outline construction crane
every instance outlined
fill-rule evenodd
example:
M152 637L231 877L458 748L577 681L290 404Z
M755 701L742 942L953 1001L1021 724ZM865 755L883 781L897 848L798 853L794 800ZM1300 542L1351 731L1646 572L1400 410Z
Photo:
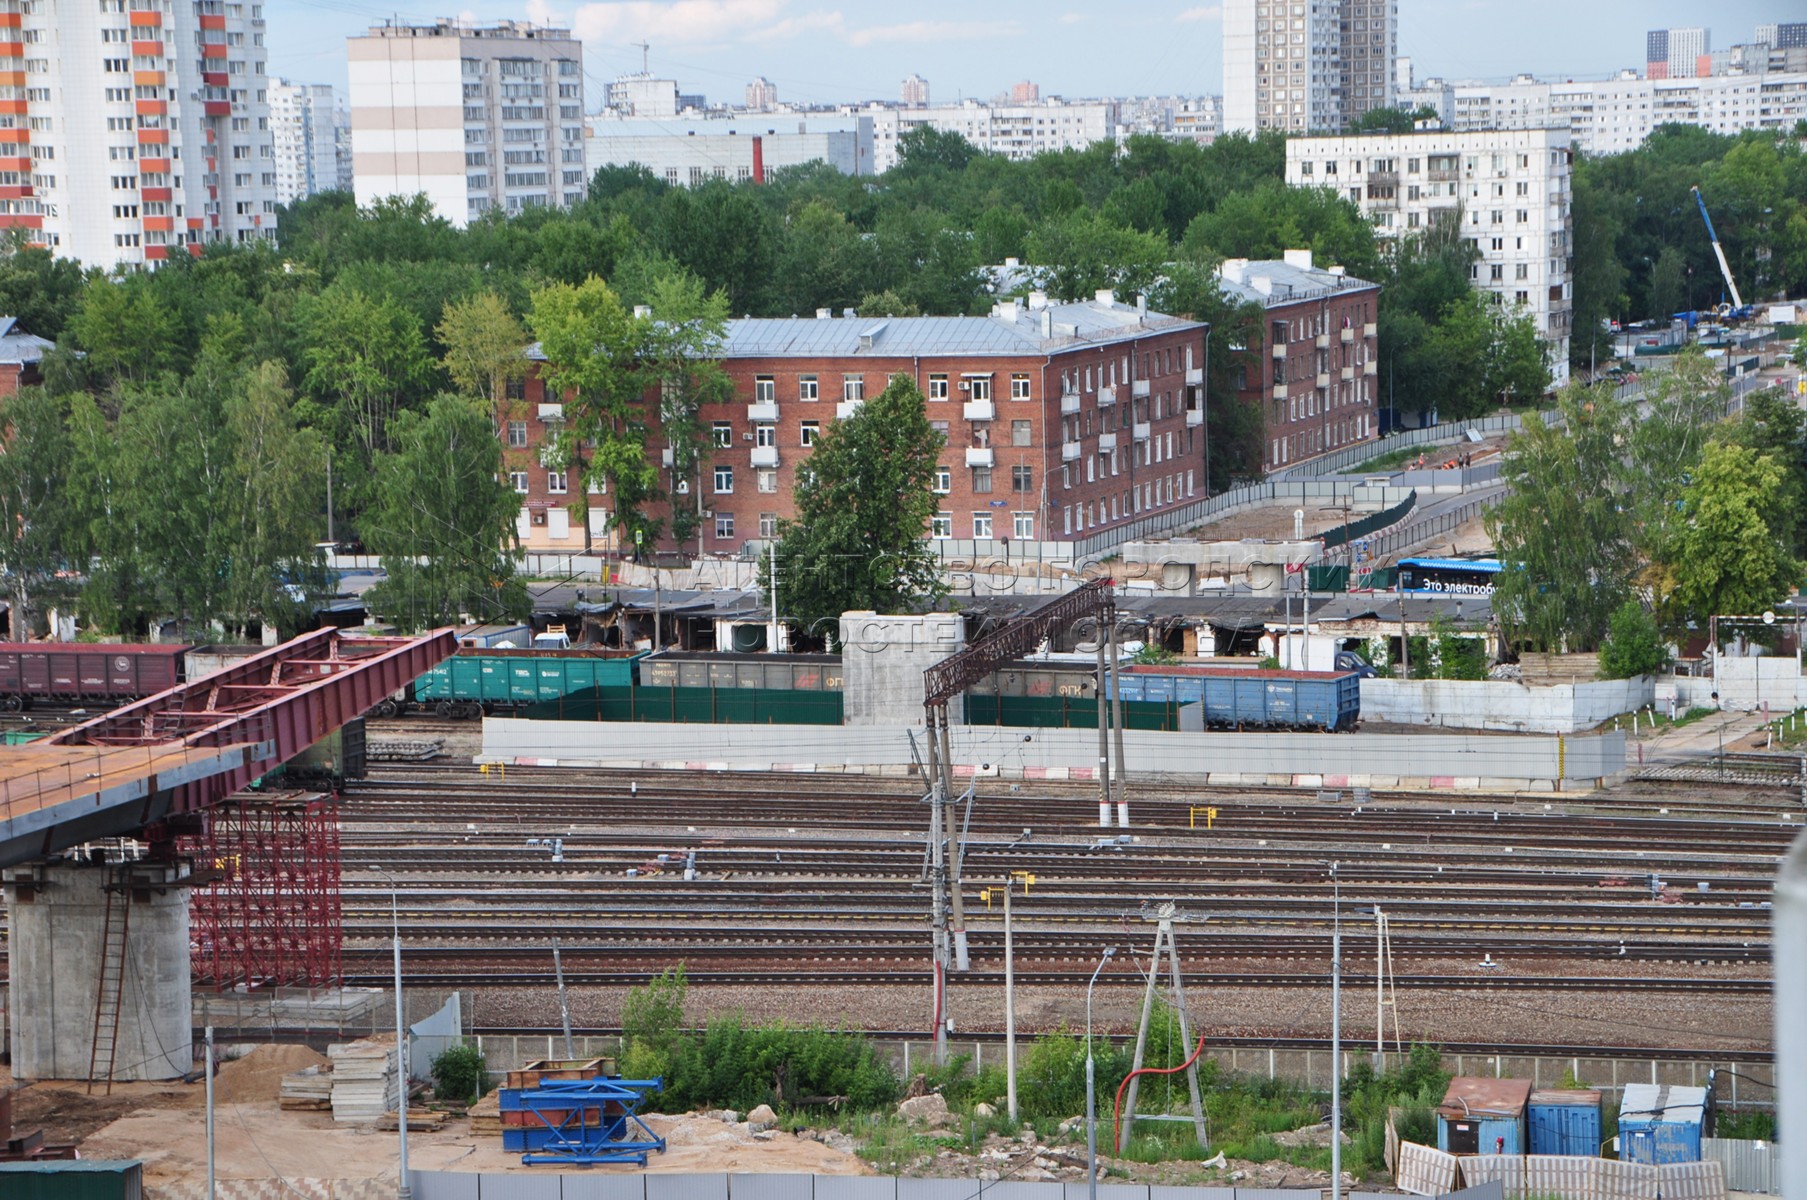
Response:
M1732 297L1733 309L1731 315L1735 317L1747 314L1741 295L1734 281L1724 252L1699 189L1697 186L1690 188L1704 221L1725 283Z

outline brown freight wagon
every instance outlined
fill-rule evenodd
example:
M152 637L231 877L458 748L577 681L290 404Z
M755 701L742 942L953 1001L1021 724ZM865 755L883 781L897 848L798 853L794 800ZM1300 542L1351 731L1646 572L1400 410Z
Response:
M156 694L181 684L187 645L79 643L0 643L0 705L12 712L36 702L63 704L91 702L120 702Z

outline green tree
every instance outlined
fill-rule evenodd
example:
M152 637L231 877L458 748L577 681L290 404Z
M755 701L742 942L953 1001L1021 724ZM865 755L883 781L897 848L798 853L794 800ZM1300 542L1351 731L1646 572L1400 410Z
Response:
M373 297L354 288L334 285L302 302L297 312L305 388L324 411L327 429L360 449L365 467L373 467L377 454L391 446L390 425L398 413L418 404L432 378L432 365L419 319L393 299Z
M1523 428L1509 439L1501 471L1509 491L1486 515L1486 526L1504 566L1493 599L1494 611L1509 641L1553 649L1583 650L1596 648L1605 635L1611 613L1626 599L1637 564L1632 515L1623 503L1622 442L1631 414L1609 386L1591 389L1573 384L1558 400L1558 420L1547 423L1536 414L1526 415Z
M459 621L466 612L481 620L521 619L527 612L527 595L515 572L513 546L519 498L500 478L501 448L485 407L475 399L441 394L422 411L403 411L394 418L392 433L395 450L380 461L373 506L366 520L365 540L372 552L383 556L389 577L371 590L372 607L410 631Z
M1730 433L1730 439L1771 458L1785 470L1779 507L1789 527L1775 529L1797 557L1807 557L1807 524L1800 517L1807 504L1807 416L1784 390L1763 387L1745 394L1743 416Z
M71 562L66 539L70 508L65 497L71 475L71 447L67 427L67 402L39 388L27 388L0 400L0 526L0 569L5 576L12 641L26 641L32 636L31 615L35 607L59 594L59 572Z
M1678 310L1686 300L1685 279L1688 269L1684 256L1672 246L1663 246L1649 273L1646 316L1665 322L1672 313Z
M526 378L529 365L525 353L528 339L524 328L498 294L484 291L447 305L435 333L445 349L443 362L456 390L465 395L486 399L499 429L508 417L509 405L508 386Z
M1038 226L1028 234L1026 249L1028 261L1039 268L1037 274L1043 289L1056 299L1073 300L1089 298L1096 290L1110 288L1126 294L1147 289L1155 282L1170 253L1165 238L1118 226L1096 211L1080 210Z
M640 359L658 388L660 432L673 455L670 518L672 539L681 545L693 537L700 539L703 522L702 476L712 444L708 407L733 400L733 385L721 362L726 347L728 314L726 297L722 292L707 293L698 278L676 269L655 281L649 298L654 321L646 328ZM692 504L679 502L677 480L689 480Z
M1414 109L1401 106L1370 109L1359 116L1350 124L1349 131L1353 133L1383 133L1400 134L1412 132L1418 120L1436 120L1438 115L1435 109L1428 105L1421 105Z
M1692 481L1682 494L1682 517L1664 547L1664 557L1654 568L1660 608L1672 629L1692 621L1703 626L1712 615L1759 612L1794 594L1802 582L1803 563L1790 553L1777 531L1789 519L1782 509L1785 469L1772 458L1736 444L1713 441L1704 449Z
M929 424L922 395L908 375L898 374L880 395L864 402L852 416L832 423L818 440L795 488L796 519L779 522L777 548L783 615L799 624L809 637L837 638L839 617L844 611L910 612L939 598L947 590L924 536L938 505L931 488L944 437ZM761 583L769 602L772 590L769 567Z
M27 231L15 228L0 236L0 312L13 317L29 332L54 341L62 336L65 325L80 308L86 281L80 264L73 260L54 256L48 250L31 245Z
M1603 679L1626 679L1658 672L1669 662L1669 654L1653 617L1640 602L1628 599L1611 615L1608 635L1599 652L1599 672Z
M1677 520L1680 501L1704 448L1724 418L1731 391L1711 360L1695 345L1678 354L1670 370L1647 375L1644 388L1646 414L1629 429L1628 460L1636 486L1632 490L1640 531L1639 543L1648 557L1662 557L1668 532Z
M130 277L122 281L92 280L84 293L80 307L68 320L68 332L87 356L88 368L106 379L132 382L147 380L159 374L176 370L180 365L181 331L175 313L154 294L142 277Z

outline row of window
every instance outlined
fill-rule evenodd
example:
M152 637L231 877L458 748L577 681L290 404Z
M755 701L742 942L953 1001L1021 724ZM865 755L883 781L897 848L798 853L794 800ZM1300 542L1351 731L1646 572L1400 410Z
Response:
M975 540L988 540L994 538L994 513L980 511L971 513L971 537ZM1012 536L1019 540L1034 540L1034 512L1015 511L1010 514L1012 521ZM938 512L930 520L930 536L938 541L953 538L953 514L949 512Z
M960 390L969 399L979 401L991 399L993 377L988 374L966 374L961 376ZM802 402L814 402L820 400L820 377L814 373L797 376L797 399ZM764 404L777 403L776 376L762 375L754 379L754 402ZM846 403L864 400L865 378L864 374L844 374L842 378L842 398ZM928 375L927 399L931 401L946 401L950 399L950 376L944 372ZM1028 373L1013 373L1010 377L1010 398L1014 400L1032 400L1031 377Z

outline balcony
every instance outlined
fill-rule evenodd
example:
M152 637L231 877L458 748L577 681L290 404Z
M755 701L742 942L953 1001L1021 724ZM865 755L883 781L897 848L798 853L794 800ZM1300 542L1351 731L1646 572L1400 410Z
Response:
M1185 422L1187 426L1196 427L1204 425L1205 411L1201 406L1196 408L1188 408L1185 412Z
M1314 340L1314 346L1318 349L1328 349L1332 341L1328 333L1324 333L1316 336Z
M1100 453L1107 453L1114 452L1117 448L1117 433L1100 433L1098 441L1098 449Z
M1276 382L1273 387L1272 395L1274 400L1285 400L1288 396L1288 386L1283 382Z
M1377 359L1370 359L1362 364L1362 375L1369 377L1376 377L1377 373L1378 363Z
M1132 398L1148 398L1151 394L1151 381L1144 379L1138 379L1131 382Z
M775 423L779 418L777 402L757 402L747 404L747 417L750 422L761 423Z
M564 405L560 403L540 403L538 407L538 419L544 423L562 422L564 418Z
M1286 359L1288 352L1288 344L1284 342L1277 342L1272 345L1271 350L1271 357L1276 360Z
M675 461L673 448L667 447L661 450L661 462L662 466L669 468L673 466Z
M1081 397L1077 392L1063 393L1060 398L1060 414L1065 415L1075 415L1080 412L1081 404Z
M994 466L995 458L993 449L989 447L968 447L965 452L965 462L968 467L977 467L990 468Z
M846 419L851 417L858 411L864 400L855 400L849 401L845 400L837 403L836 408L836 419Z
M1320 372L1316 375L1315 382L1315 387L1320 390L1328 389L1331 379L1331 375L1327 372Z
M1365 338L1376 338L1378 329L1377 323L1373 322L1364 323L1362 336Z
M1355 369L1353 365L1344 365L1340 371L1340 379L1345 382L1352 381L1355 377Z
M1069 441L1062 444L1062 462L1069 462L1077 461L1082 455L1082 444L1077 441Z
M1098 404L1101 408L1116 405L1116 387L1106 387L1102 386L1098 389L1097 396Z
M1342 328L1340 332L1340 342L1345 345L1351 344L1355 341L1356 335L1356 330L1351 326Z
M1204 372L1202 368L1188 368L1185 373L1185 383L1189 386L1202 386L1204 382Z
M1132 425L1132 439L1139 442L1145 442L1151 439L1151 424L1147 422L1137 422Z
M966 401L963 405L963 415L967 421L989 421L994 420L996 416L994 402L988 399Z
M779 454L777 446L756 446L751 449L751 465L756 468L776 468L779 464Z

